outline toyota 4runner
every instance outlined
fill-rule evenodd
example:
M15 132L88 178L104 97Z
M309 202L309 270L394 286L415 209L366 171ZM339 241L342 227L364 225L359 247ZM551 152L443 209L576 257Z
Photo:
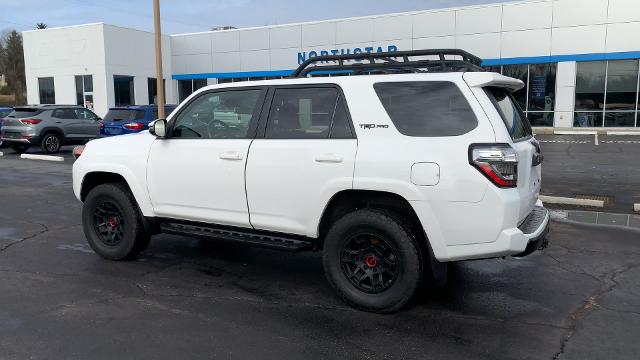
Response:
M287 79L212 85L199 90L183 102L168 118L155 121L147 132L91 141L84 147L74 148L73 186L76 197L84 202L82 216L84 232L92 248L102 257L115 260L131 259L146 248L152 234L165 233L220 239L291 251L322 250L326 277L342 300L362 310L392 313L405 305L428 277L441 284L446 278L447 263L454 261L526 255L545 247L549 216L539 199L542 156L529 124L511 95L524 84L519 80L482 70L479 58L460 50L426 50L418 51L319 57L307 60ZM330 74L351 76L309 76Z

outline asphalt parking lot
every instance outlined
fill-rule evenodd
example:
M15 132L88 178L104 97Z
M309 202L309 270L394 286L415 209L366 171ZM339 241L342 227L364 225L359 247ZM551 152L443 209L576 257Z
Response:
M354 310L339 302L324 279L320 253L292 254L170 235L155 236L148 250L134 262L111 262L100 259L86 244L80 224L80 204L72 195L70 149L64 149L65 162L57 163L21 159L7 150L0 160L0 359L223 358L316 359L636 359L640 349L637 339L640 321L640 231L552 222L549 249L522 259L511 258L458 263L451 267L449 284L441 289L426 288L410 308L393 315L375 315ZM543 143L546 167L543 181L551 188L557 171L554 158L567 150L555 143ZM572 159L591 158L588 151L568 144ZM632 182L633 170L625 169L626 181ZM627 148L614 152L627 157ZM604 176L601 181L615 181Z
M599 136L597 146L593 135L537 135L545 158L543 165L542 194L566 197L580 197L605 200L604 211L620 213L633 213L633 203L640 203L640 140L640 136Z

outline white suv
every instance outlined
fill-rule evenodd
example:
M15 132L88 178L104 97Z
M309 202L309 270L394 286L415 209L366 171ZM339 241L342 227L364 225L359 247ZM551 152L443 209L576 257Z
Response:
M395 312L410 300L426 276L440 284L446 279L446 264L451 261L525 255L545 247L549 216L539 199L542 154L529 125L510 93L524 86L521 81L479 69L480 59L460 50L430 50L422 51L318 57L307 61L288 79L233 83L205 87L190 96L165 120L157 120L147 132L91 141L85 147L74 150L79 156L73 167L73 186L76 197L83 202L83 229L90 245L99 255L113 260L130 259L146 248L153 233L168 233L220 239L285 250L321 250L327 279L345 302L360 309L377 312ZM306 77L310 74L331 72L358 76Z

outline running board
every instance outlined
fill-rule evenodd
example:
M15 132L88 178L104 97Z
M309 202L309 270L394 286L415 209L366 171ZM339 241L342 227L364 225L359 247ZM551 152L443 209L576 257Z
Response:
M241 243L268 248L295 252L312 249L312 245L310 241L305 241L301 239L280 234L277 235L264 232L253 231L249 229L239 229L213 225L203 224L182 223L167 221L160 223L160 228L163 233L217 239Z

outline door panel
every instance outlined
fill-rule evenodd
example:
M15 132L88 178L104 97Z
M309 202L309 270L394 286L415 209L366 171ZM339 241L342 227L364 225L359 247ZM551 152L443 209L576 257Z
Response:
M205 92L192 100L175 116L170 120L170 131L168 139L158 139L152 144L147 169L147 181L150 198L157 216L244 227L250 227L245 186L245 168L249 147L255 132L258 110L262 104L265 90L258 88L234 88L234 89ZM233 111L236 119L244 118L246 122L221 122L216 115L221 111Z
M340 91L334 86L319 87L315 86L279 87L274 90L266 123L264 138L255 139L250 147L246 173L247 193L251 223L254 228L316 237L318 224L325 206L335 193L352 187L357 141L353 135L351 121Z
M334 194L342 190L352 188L355 155L357 147L357 139L330 139L314 140L292 139L287 140L257 139L251 144L246 172L247 192L252 225L257 229L276 231L315 237L319 220L325 206Z
M148 163L148 190L154 210L158 216L246 227L250 227L244 180L245 163L251 139L158 139L153 143ZM238 154L233 160L222 156L230 151Z

